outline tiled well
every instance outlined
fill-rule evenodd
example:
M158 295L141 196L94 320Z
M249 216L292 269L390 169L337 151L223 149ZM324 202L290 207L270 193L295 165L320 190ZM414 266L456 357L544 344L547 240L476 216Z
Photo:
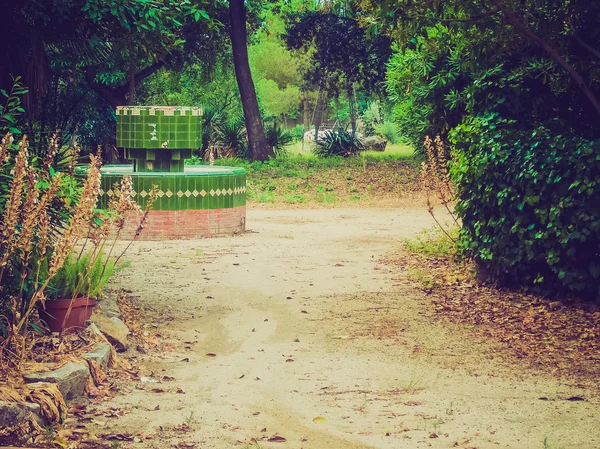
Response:
M202 109L197 107L169 107L147 106L120 106L116 108L117 128L117 147L129 149L195 149L201 147L201 127Z
M246 202L246 171L242 168L205 166L187 167L184 173L155 172L133 172L132 165L121 165L117 166L105 166L102 170L101 190L99 200L99 207L106 207L116 188L125 174L131 175L133 184L134 198L143 209L154 184L158 187L157 198L153 206L153 210L191 210L224 209L245 206Z

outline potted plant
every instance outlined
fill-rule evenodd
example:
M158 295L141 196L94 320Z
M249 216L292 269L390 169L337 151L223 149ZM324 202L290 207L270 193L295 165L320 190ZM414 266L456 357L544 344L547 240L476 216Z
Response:
M46 300L43 308L39 310L40 317L48 326L52 332L61 332L65 329L75 327L83 327L91 315L96 304L98 296L115 271L115 258L104 257L103 250L93 251L78 255L70 254L63 265L51 279L46 289Z

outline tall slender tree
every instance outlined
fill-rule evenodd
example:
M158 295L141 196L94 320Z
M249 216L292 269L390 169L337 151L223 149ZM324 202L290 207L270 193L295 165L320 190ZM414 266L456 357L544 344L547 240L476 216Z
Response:
M252 79L248 57L247 42L246 17L246 9L244 4L244 0L230 0L231 38L235 71L241 97L248 138L251 153L254 160L265 161L270 157L274 156L274 151L267 143L264 131L264 127L259 110L255 87Z

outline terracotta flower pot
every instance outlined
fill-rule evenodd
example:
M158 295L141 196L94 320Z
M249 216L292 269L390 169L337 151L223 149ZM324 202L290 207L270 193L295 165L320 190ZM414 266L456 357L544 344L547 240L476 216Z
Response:
M73 300L69 299L49 300L45 301L45 308L39 310L40 318L45 321L52 332L61 332L65 329L75 327L84 327L86 322L91 316L96 303L96 298L79 297ZM72 302L71 310L65 322L65 319L71 303Z

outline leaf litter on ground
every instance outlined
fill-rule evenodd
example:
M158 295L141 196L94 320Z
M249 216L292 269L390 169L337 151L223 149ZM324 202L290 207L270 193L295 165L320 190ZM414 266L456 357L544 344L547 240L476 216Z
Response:
M515 361L525 363L529 368L577 383L595 383L600 376L600 309L592 304L573 301L558 301L530 294L505 290L489 285L482 285L472 278L473 268L466 262L458 262L452 256L438 257L426 257L403 249L379 262L394 267L399 267L407 276L395 277L394 281L417 286L427 294L434 313L471 330L477 336L494 344L494 356L506 355ZM427 273L425 282L422 275L410 276L414 273Z

